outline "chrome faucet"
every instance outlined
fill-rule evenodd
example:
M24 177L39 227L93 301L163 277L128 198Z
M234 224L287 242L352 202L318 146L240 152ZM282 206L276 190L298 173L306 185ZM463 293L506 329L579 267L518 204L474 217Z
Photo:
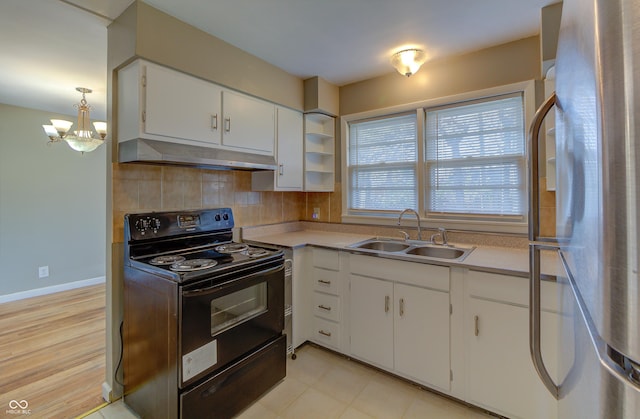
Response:
M447 232L445 228L441 227L437 229L439 232L434 234L430 236L430 241L435 244L440 244L444 246L448 246L448 241ZM442 241L441 243L437 243L435 239L438 237L440 237Z
M401 220L403 216L406 212L412 212L415 214L417 221L417 238L418 240L422 240L421 231L420 221L420 217L418 213L415 210L411 209L404 209L400 214L398 218L397 225L401 225Z

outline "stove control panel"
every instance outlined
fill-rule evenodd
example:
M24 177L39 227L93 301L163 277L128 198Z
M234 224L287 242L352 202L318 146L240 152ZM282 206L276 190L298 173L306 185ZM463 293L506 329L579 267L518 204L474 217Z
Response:
M143 236L147 235L151 233L156 234L161 227L161 223L159 218L151 216L147 216L145 217L137 218L134 223L134 227L139 234Z
M141 240L171 237L188 233L208 233L224 231L230 231L234 226L234 220L231 208L217 208L189 211L167 212L161 212L138 214L128 214L125 218L125 229L129 236L128 240Z

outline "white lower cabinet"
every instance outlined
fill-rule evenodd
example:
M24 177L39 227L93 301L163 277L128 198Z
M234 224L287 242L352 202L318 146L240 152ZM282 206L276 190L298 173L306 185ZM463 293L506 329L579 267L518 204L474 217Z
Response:
M445 392L450 390L450 308L448 288L448 268L428 265L393 261L386 259L356 255L352 255L350 260L351 272L349 276L350 286L350 342L351 354L357 358L402 376Z
M400 284L394 284L395 301L400 305L395 309L394 322L394 369L406 377L410 377L444 390L449 390L450 383L449 342L450 329L448 320L449 314L449 293Z
M393 283L377 279L355 275L350 275L350 305L351 353L359 358L370 362L385 369L393 369L394 346L393 329Z
M549 419L557 417L557 402L548 392L538 377L532 363L529 349L528 279L495 274L470 271L467 276L467 294L465 305L466 359L467 401L510 418ZM544 362L553 374L556 370L555 345L559 323L559 314L553 312L551 306L555 297L553 283L547 283L543 285L542 338Z
M343 316L342 311L344 290L341 269L341 261L348 255L337 251L319 248L312 248L311 276L312 284L311 313L313 317L313 328L309 339L320 345L339 351L344 353L344 340L343 335L347 332L343 326Z

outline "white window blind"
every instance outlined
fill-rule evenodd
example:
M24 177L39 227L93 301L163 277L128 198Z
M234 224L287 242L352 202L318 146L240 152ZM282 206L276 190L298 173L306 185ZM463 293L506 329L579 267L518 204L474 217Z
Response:
M426 111L426 140L427 212L432 217L456 215L460 216L492 218L496 219L513 218L522 219L526 211L525 197L526 193L524 114L522 94L515 94Z
M350 181L349 198L349 209L351 213L374 211L380 212L401 210L407 208L417 209L417 139L415 114L411 114L367 121L351 122L350 127L348 168Z

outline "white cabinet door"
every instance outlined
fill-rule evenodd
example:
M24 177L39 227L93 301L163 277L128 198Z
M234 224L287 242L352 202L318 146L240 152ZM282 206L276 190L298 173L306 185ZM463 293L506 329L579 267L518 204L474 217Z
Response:
M449 293L431 290L402 284L395 284L394 288L395 320L394 324L395 344L394 354L395 370L404 375L432 385L446 391L450 389Z
M355 275L350 275L351 292L350 307L351 353L357 357L387 369L393 369L393 350L394 346L393 333L393 283Z
M277 155L278 169L276 173L276 185L279 190L302 190L303 184L303 117L302 113L281 107L277 107Z
M146 73L144 129L146 133L166 137L183 139L220 145L221 112L221 88L209 82L166 68L151 64L145 64Z
M557 416L557 405L555 400L547 391L535 372L530 356L528 344L528 308L468 297L467 342L467 369L468 401L496 412L515 418L549 419ZM542 337L543 345L553 345L556 340L554 333L557 329L557 315L543 311L544 333ZM555 360L544 359L548 366L556 366Z
M223 107L224 111L222 145L226 147L255 152L268 155L274 155L275 133L275 105L241 94L225 90L222 95Z

